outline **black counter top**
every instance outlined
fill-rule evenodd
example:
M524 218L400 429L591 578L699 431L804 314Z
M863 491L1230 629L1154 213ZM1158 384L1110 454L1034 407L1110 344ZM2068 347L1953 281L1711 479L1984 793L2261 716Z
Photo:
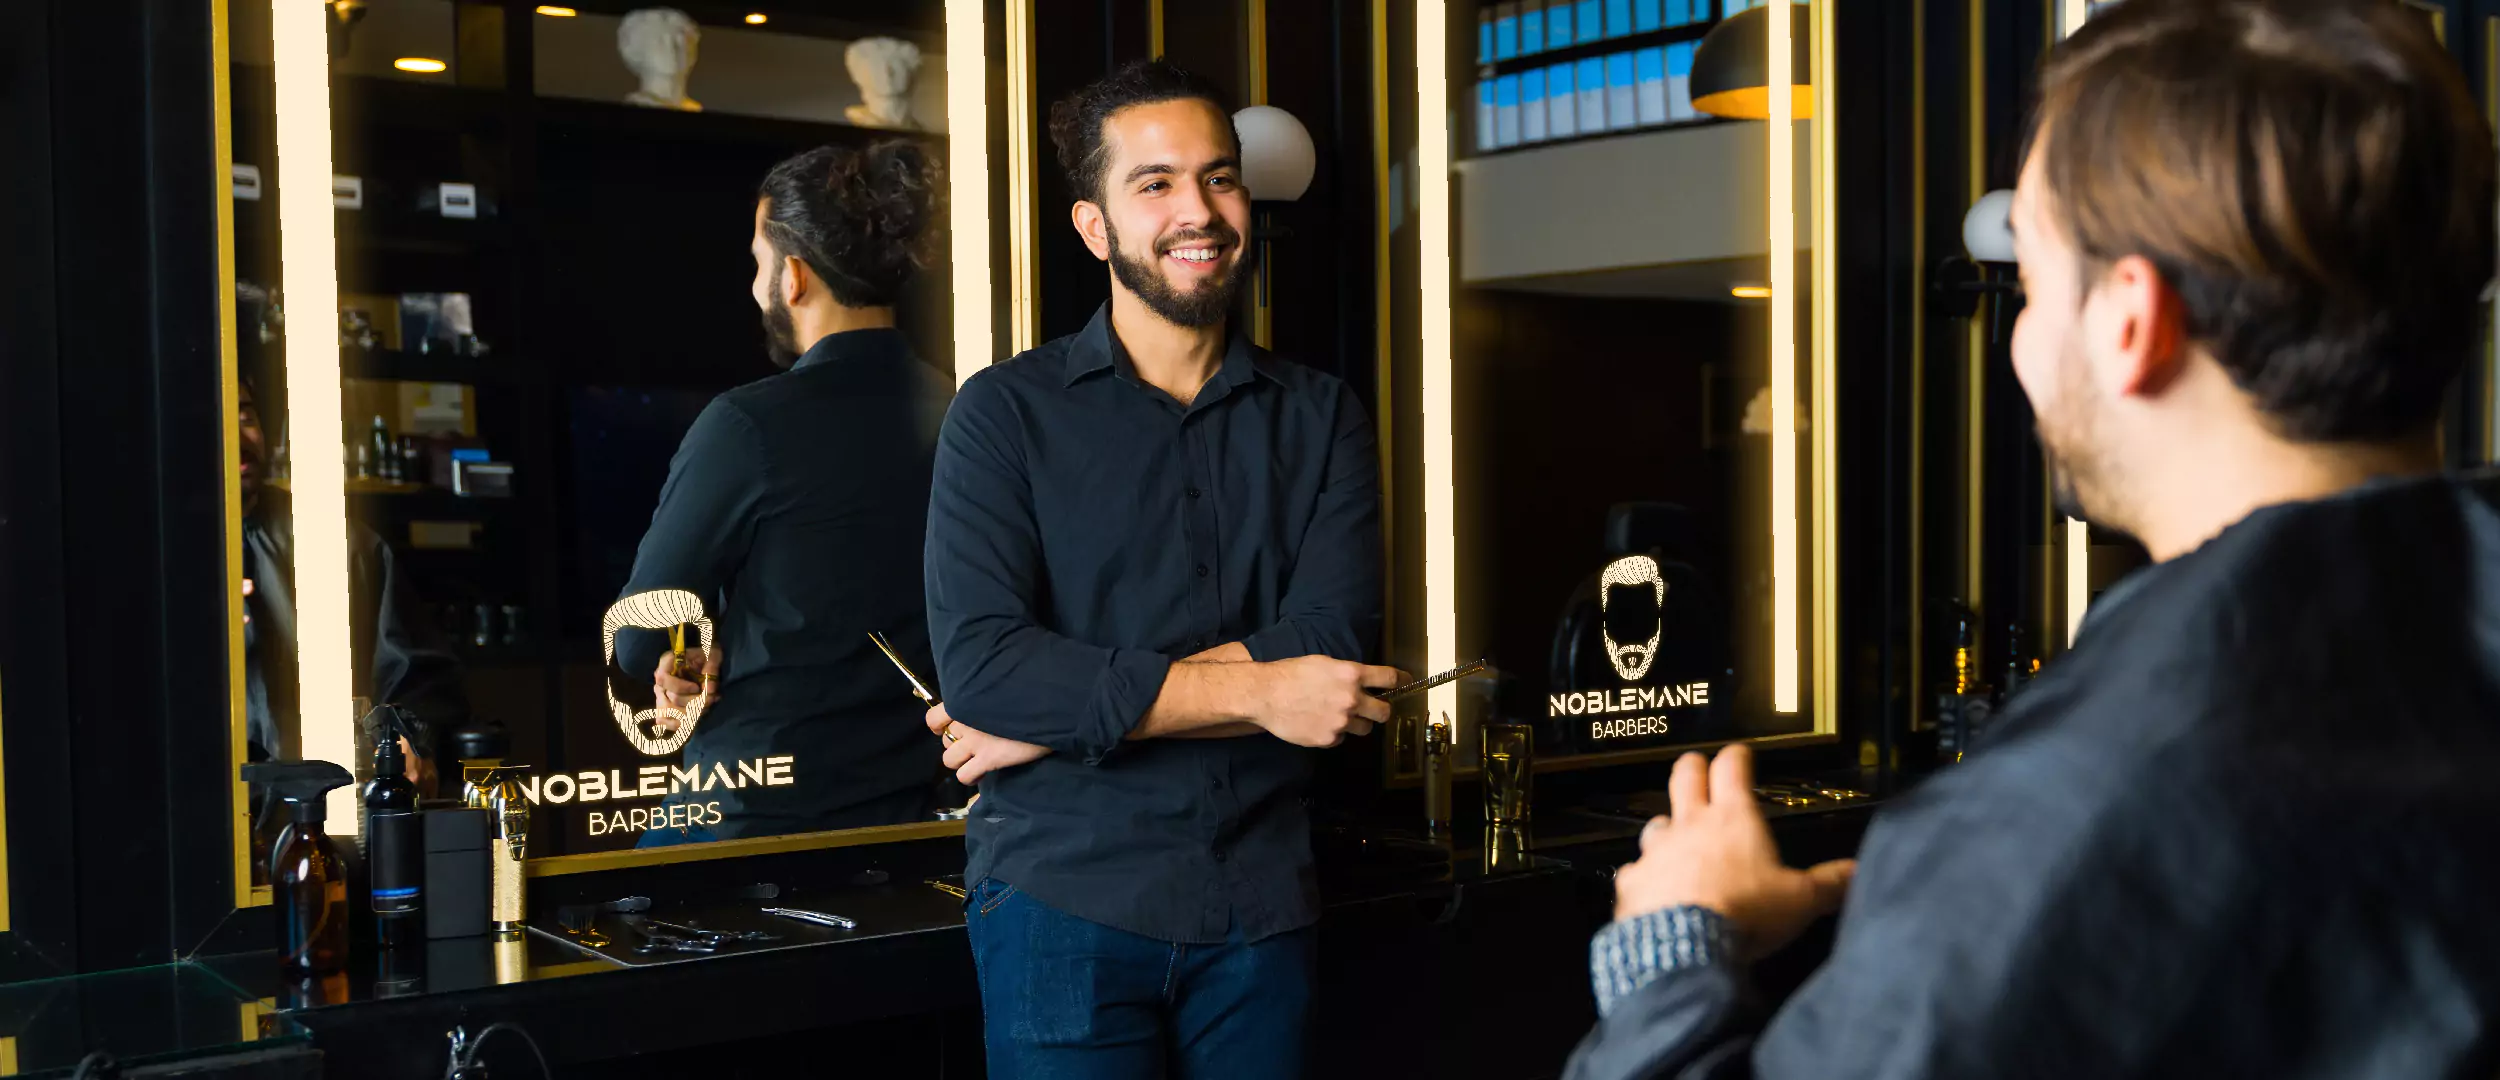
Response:
M599 1062L602 1076L662 1075L658 1061L697 1067L706 1048L786 1038L809 1046L842 1045L859 1074L926 1069L931 1057L978 1076L978 994L959 899L928 882L961 867L960 841L950 839L532 881L535 932L519 939L441 941L387 967L365 949L345 977L309 985L281 980L265 953L210 960L217 973L311 1032L333 1075L431 1080L443 1074L448 1030L503 1022L520 1026L557 1065ZM1645 805L1547 813L1526 830L1528 851L1501 852L1488 866L1478 826L1440 842L1394 828L1323 827L1313 836L1322 882L1320 1075L1356 1076L1421 1069L1500 1075L1558 1061L1594 1013L1585 988L1586 937L1606 916L1613 868L1635 856ZM652 918L711 930L771 932L779 940L625 966L567 938L556 909L632 895L650 896ZM1868 807L1787 810L1774 825L1782 840L1828 834L1852 845ZM1517 1032L1508 1042L1448 1053L1414 1041L1414 1031L1470 1022ZM767 903L849 916L856 929L824 928L759 913ZM518 1045L493 1051L523 1076L535 1069ZM611 913L595 924L612 941L631 932ZM773 881L773 900L744 899L760 881ZM1507 1054L1515 1067L1484 1071Z

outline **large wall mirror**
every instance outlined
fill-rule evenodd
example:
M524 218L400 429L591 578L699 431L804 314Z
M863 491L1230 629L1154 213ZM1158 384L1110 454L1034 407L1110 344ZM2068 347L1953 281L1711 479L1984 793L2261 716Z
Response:
M525 767L533 874L946 834L966 796L944 771L912 686L870 636L882 635L902 663L932 681L919 578L931 446L954 386L1006 348L1019 252L996 159L1030 156L1030 130L1004 122L1030 20L996 0L829 0L786 7L387 0L228 0L232 7L233 430L234 760L327 759L369 775L380 743L405 741L404 768L426 797L457 798L465 754ZM258 856L282 822L261 791L235 784L237 905L266 902ZM348 788L332 794L330 831L353 832L356 817ZM831 294L850 312L890 306L891 326L814 306ZM703 693L667 696L662 667Z
M1397 524L1393 542L1413 615L1399 623L1400 653L1434 671L1483 656L1498 675L1435 690L1430 714L1450 717L1461 761L1471 761L1480 723L1533 725L1540 768L1657 760L1687 747L1741 739L1781 745L1831 740L1837 730L1833 262L1832 5L1732 0L1488 0L1412 6L1416 115L1427 118L1392 171L1393 225L1415 249L1384 317L1421 350L1396 359ZM1415 772L1414 740L1402 740L1389 765L1393 778Z

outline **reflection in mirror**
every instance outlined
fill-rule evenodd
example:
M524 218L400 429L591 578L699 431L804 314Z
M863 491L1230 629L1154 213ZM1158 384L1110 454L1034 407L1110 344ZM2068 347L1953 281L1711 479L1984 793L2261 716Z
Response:
M936 2L864 6L843 20L590 3L565 7L412 0L326 4L335 310L309 311L294 248L281 257L278 104L269 0L233 0L237 280L246 695L238 742L248 760L328 757L370 779L386 713L406 721L402 768L427 800L459 798L462 745L495 744L532 809L531 858L922 821L961 803L907 682L868 639L881 632L923 676L931 672L919 583L930 453L953 383L944 15ZM305 517L303 478L318 461L345 493L348 712L298 702L310 677L297 539L325 528ZM609 654L601 627L613 604L663 590L688 602L623 619ZM282 816L250 791L254 872ZM288 345L336 351L337 386L307 377ZM355 814L333 808L331 833L356 833Z
M1597 5L1542 1L1451 5L1447 21L1423 19L1424 115L1437 97L1457 107L1447 141L1424 125L1423 490L1451 495L1426 506L1405 556L1450 568L1426 586L1427 665L1487 655L1500 677L1440 691L1459 717L1458 746L1472 748L1480 723L1534 724L1540 762L1636 757L1719 740L1810 740L1833 730L1817 686L1828 616L1825 394L1820 226L1827 218L1816 105L1830 89L1813 42L1818 15L1810 4Z

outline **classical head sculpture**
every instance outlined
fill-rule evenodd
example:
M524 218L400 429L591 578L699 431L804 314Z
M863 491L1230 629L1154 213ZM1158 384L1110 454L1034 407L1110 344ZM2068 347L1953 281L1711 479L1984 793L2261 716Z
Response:
M687 83L697 58L700 30L692 18L673 8L646 8L629 13L618 27L618 50L626 66L636 75L640 86L625 98L628 104L699 112L701 105L686 96Z
M916 126L911 118L910 97L912 83L922 63L922 51L913 43L889 37L875 37L853 41L845 51L846 69L862 94L863 104L846 108L846 116L856 125L889 128L910 128Z

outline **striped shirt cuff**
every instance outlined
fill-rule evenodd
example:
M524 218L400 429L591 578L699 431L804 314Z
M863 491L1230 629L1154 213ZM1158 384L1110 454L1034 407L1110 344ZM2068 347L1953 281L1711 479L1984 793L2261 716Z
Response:
M1685 905L1617 921L1598 930L1590 945L1592 984L1601 1017L1609 1013L1615 1003L1668 973L1734 962L1739 953L1732 928L1721 914L1701 906Z

